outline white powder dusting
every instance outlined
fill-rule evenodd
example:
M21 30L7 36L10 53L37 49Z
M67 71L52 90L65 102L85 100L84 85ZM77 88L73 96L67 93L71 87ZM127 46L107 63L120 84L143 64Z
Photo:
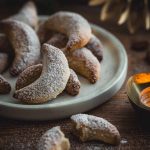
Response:
M65 56L62 51L50 45L46 44L44 44L42 48L43 54L43 69L40 78L39 78L34 82L28 86L25 87L15 92L15 93L14 97L23 101L27 103L41 103L45 102L54 98L64 90L65 88L70 75L70 71L67 60Z
M70 146L69 143L69 141L65 138L63 132L61 131L59 126L56 127L54 127L46 132L40 139L40 141L38 143L37 149L40 150L49 150L60 149L61 143L64 142L68 145L67 148L65 146L66 150L68 150Z
M39 60L40 56L40 43L38 38L35 32L31 27L24 23L19 21L11 20L6 20L8 21L3 21L2 24L4 27L4 31L9 39L15 52L15 56L10 72L13 75L17 75L29 66L34 64Z
M85 77L92 83L95 83L100 77L100 64L97 58L93 55L91 51L86 48L80 48L82 49L77 49L71 53L66 54L70 68L71 68L76 72Z
M48 20L45 23L46 28L52 30L60 32L66 34L68 36L69 40L67 44L66 49L71 50L78 48L80 48L86 45L90 39L91 37L91 28L87 20L80 15L72 12L60 11L50 16Z
M111 140L112 143L111 144L119 143L120 141L120 135L116 127L106 120L102 118L90 115L84 114L76 114L78 115L73 115L71 118L73 122L74 122L76 126L76 130L81 132L82 130L82 134L78 136L84 141L85 141L92 138L90 137L94 137L94 139L101 140L105 142L107 142L107 138L108 140L108 144Z
M123 144L127 144L128 143L127 139L123 138L122 138L120 143Z

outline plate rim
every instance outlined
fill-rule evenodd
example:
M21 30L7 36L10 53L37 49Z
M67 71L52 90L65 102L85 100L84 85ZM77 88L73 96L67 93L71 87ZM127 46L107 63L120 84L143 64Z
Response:
M79 97L79 99L75 101L68 101L64 103L64 102L59 103L55 104L51 104L47 103L34 105L21 104L17 104L6 102L0 101L0 107L5 107L14 109L29 110L40 110L54 108L67 107L71 105L76 105L74 104L82 103L86 101L89 101L96 97L97 97L103 93L107 93L106 92L117 84L127 71L128 63L128 59L126 51L123 45L120 41L119 39L118 39L112 34L108 31L97 25L90 23L92 28L92 29L100 31L103 36L106 37L111 40L111 42L118 46L118 49L120 49L119 58L122 60L119 66L115 75L112 79L107 85L108 86L104 88L103 87L101 91L96 90L95 94L93 94L86 96L82 97L82 99L81 101ZM89 98L86 98L87 97Z

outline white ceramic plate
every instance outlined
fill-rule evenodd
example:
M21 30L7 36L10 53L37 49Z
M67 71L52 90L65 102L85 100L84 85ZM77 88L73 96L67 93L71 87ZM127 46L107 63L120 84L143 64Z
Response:
M81 84L81 90L79 95L74 97L68 95L64 93L60 95L55 99L49 102L44 104L34 105L26 105L12 98L12 95L14 92L15 83L16 79L11 77L7 72L5 76L10 82L13 88L10 95L0 95L0 115L11 118L27 120L48 120L64 118L74 114L84 112L89 110L105 102L111 98L121 87L125 79L127 71L127 56L124 48L122 44L111 34L107 31L95 25L91 25L94 33L98 36L104 45L104 58L101 64L101 79L95 84L90 84L85 78L79 77Z

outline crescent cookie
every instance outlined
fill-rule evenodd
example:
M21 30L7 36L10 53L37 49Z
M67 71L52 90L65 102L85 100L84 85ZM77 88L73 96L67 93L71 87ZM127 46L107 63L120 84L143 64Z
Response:
M97 140L102 141L107 143L116 145L120 143L120 136L119 132L116 127L106 120L102 118L90 115L84 114L78 114L71 116L73 132L80 140L84 142L86 141Z
M93 34L92 35L92 36L90 40L85 47L91 51L97 58L100 62L102 61L103 57L103 46L99 39ZM59 33L55 33L46 43L50 44L59 48L63 50L67 43L68 39L64 34Z
M96 83L97 81L100 77L100 64L98 60L91 52L91 51L86 48L80 48L82 49L77 49L75 50L71 53L67 53L66 55L69 65L69 67L75 71L77 73L78 73L86 78L91 82L89 83Z
M16 82L16 90L18 90L24 87L29 85L39 78L42 72L42 68L44 66L41 64L36 64L38 65L34 65L27 68L20 74ZM66 86L65 91L69 94L73 96L78 94L80 90L80 82L77 76L73 70L71 68L70 70L70 76Z
M32 1L28 1L30 2L25 3L25 5L20 9L18 13L8 18L11 19L23 22L27 24L33 28L36 29L38 25L38 19L37 10L35 5Z
M34 104L43 103L53 99L57 97L65 88L70 75L70 70L68 64L68 62L65 56L61 50L57 48L47 44L43 44L42 48L43 56L43 67L42 72L40 76L36 81L29 85L25 87L15 91L14 96L14 98L18 99L25 103L30 104Z
M89 49L85 48L80 48L82 49L77 49L70 53L69 53L66 51L64 51L65 54L68 60L69 65L71 69L72 69L77 73L78 73L88 79L91 83L95 83L100 77L100 64L98 60ZM57 47L62 48L62 52L66 41L67 41L66 36L62 35L64 34L56 34L46 43L51 44Z
M37 150L69 150L70 148L70 144L69 139L66 138L64 134L61 130L59 126L55 127L54 127L44 133L40 139L37 146Z
M33 65L39 60L40 56L40 43L38 38L35 32L31 27L24 23L19 21L11 20L5 20L0 23L0 24L3 30L3 31L7 36L15 52L15 57L12 65L10 69L10 71L11 75L15 76L22 72L23 70L29 66Z
M6 94L10 93L11 90L11 86L7 80L1 75L0 76L0 94Z
M66 46L66 50L74 50L80 48L81 48L86 45L89 41L91 37L91 28L87 20L80 15L76 13L63 11L61 11L56 13L52 15L51 15L39 29L40 30L41 30L40 28L44 28L46 30L50 30L59 32L64 34L67 35L68 39L69 39Z

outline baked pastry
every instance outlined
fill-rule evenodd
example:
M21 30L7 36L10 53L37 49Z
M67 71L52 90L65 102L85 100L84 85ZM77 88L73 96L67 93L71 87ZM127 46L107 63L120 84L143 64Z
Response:
M76 72L88 79L91 83L95 83L100 77L100 64L96 57L91 53L89 49L85 48L77 49L70 53L67 52L69 51L64 51L63 49L66 44L67 40L67 37L64 35L60 33L56 33L58 34L54 34L47 42L47 43L60 48L65 54L68 60L69 66ZM92 48L92 45L91 46Z
M0 53L0 73L3 73L7 68L9 64L9 61L8 54L4 53Z
M1 22L0 25L2 28L4 33L6 34L9 39L15 52L15 57L12 65L10 69L10 73L14 76L18 75L20 73L26 68L29 66L33 65L39 60L40 56L40 43L38 38L35 32L31 27L24 23L19 21L11 20L5 20Z
M9 19L12 19L23 22L34 28L34 29L37 28L38 23L38 19L37 10L35 5L32 1L28 1L19 11L18 13L14 15L9 17ZM12 53L12 47L9 41L8 42L8 38L3 34L0 34L0 51L3 52Z
M100 64L98 60L91 52L91 51L86 48L80 48L82 49L78 49L74 50L72 53L66 53L66 55L69 65L70 68L72 69L77 73L78 73L86 78L91 82L89 83L96 83L97 81L100 77Z
M116 127L106 120L102 118L90 115L84 114L76 114L78 115L73 115L71 118L72 122L73 132L80 140L84 142L84 141L99 140L110 144L114 144L115 145L120 143L120 136L119 132Z
M103 57L103 48L102 44L98 38L93 34L92 35L92 36L90 40L85 47L91 51L97 58L100 62L102 61ZM51 36L51 37L46 43L50 44L59 48L63 50L66 45L68 41L67 35L66 37L64 34L58 33L56 33Z
M16 90L18 90L24 87L29 85L39 78L42 72L42 69L43 65L41 64L36 64L38 65L34 65L27 68L20 74L16 82ZM70 76L67 83L65 90L67 93L73 96L78 94L80 90L80 82L77 76L73 70L71 68L70 70Z
M86 48L90 50L97 58L100 62L102 61L103 57L103 46L100 40L93 34L92 35L92 36L89 42L87 43Z
M40 28L42 28L46 30L50 30L62 33L66 35L67 35L68 39L69 39L66 46L66 50L74 50L78 48L81 48L87 44L91 37L91 28L87 20L83 18L83 17L76 13L70 12L60 11L50 16L47 21L45 21L42 26L38 29L41 30Z
M25 3L25 5L20 9L18 13L8 18L11 19L23 22L27 24L33 28L36 29L38 25L38 19L37 10L35 4L31 1L27 1L29 2Z
M61 50L57 48L47 44L45 44L42 46L43 58L43 67L42 72L40 76L36 81L29 85L21 89L15 91L14 96L14 98L18 99L25 103L29 104L33 104L42 103L46 102L52 99L57 97L65 88L70 75L70 71L67 60L65 56Z
M1 75L0 76L0 94L6 94L10 93L11 90L11 86L7 80Z
M64 134L61 130L59 126L55 127L54 127L47 131L45 131L47 132L43 134L38 143L37 150L69 150L70 148L70 144L69 139L67 139L64 135Z

